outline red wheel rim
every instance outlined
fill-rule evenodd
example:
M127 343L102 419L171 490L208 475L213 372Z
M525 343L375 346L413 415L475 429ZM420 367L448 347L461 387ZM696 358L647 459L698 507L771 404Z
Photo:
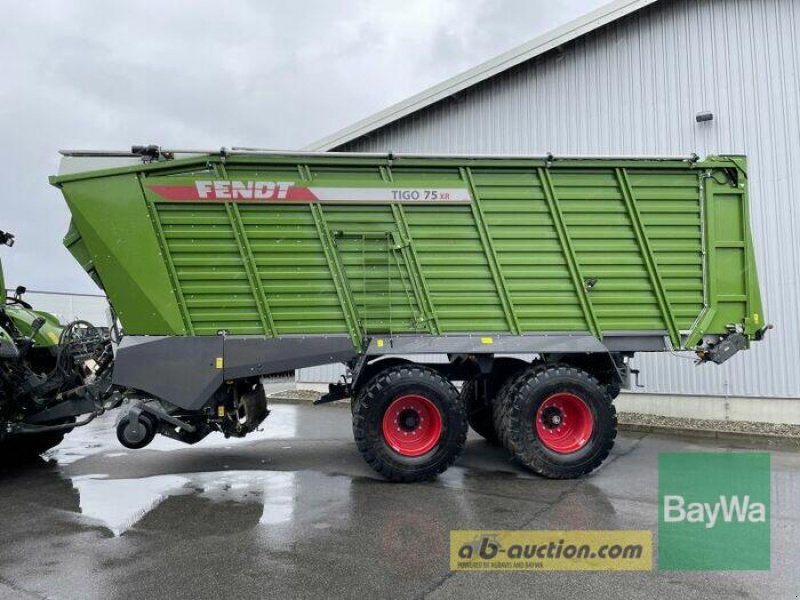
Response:
M549 396L539 407L536 414L536 433L545 447L552 451L565 454L575 452L584 447L590 440L594 427L594 419L591 411L587 403L577 395L566 392L561 392Z
M432 450L438 442L442 433L442 418L439 410L434 403L424 396L413 394L397 397L388 407L383 417L382 428L384 439L391 449L404 456L411 457L421 456Z

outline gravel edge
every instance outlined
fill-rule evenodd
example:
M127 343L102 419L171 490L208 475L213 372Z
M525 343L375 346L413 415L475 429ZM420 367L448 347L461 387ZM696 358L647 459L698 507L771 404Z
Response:
M649 433L658 433L712 439L748 441L777 444L785 446L800 447L800 425L767 423L763 422L729 421L667 417L637 413L619 413L619 430Z

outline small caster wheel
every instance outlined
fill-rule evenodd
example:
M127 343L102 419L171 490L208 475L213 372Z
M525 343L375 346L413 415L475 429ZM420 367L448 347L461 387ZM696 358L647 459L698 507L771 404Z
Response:
M128 449L139 449L143 448L152 442L157 432L157 428L156 419L147 413L140 413L137 419L131 420L130 415L126 415L121 418L117 424L116 431L119 442Z

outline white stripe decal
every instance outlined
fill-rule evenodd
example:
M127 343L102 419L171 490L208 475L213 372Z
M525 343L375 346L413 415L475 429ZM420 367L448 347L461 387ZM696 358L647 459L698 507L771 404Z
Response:
M374 202L382 203L386 202L413 203L448 202L453 203L467 203L471 201L467 188L347 188L325 187L310 187L309 189L320 202L363 202L367 203Z
M191 183L172 184L154 183L146 187L160 198L171 201L212 201L270 203L316 202L331 203L398 203L415 204L438 203L471 203L470 191L464 187L441 188L435 187L306 187L291 181L196 180Z

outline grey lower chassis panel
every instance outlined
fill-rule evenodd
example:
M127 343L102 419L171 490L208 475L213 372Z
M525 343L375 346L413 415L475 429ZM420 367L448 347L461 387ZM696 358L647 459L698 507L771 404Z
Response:
M194 337L172 336L125 336L121 341L115 357L113 380L114 385L135 389L184 409L189 410L200 410L223 383L223 369L218 367L217 359L223 359L223 338L219 336Z
M358 354L349 335L316 335L314 336L287 336L272 338L253 336L226 336L224 344L224 373L226 379L236 379L273 373L307 367L349 361Z
M647 332L615 335L607 335L602 341L591 335L578 334L530 335L457 335L439 336L421 335L375 336L370 339L367 354L371 356L377 355L441 353L478 353L501 354L528 353L589 353L663 351L667 348L663 334Z
M293 369L349 361L359 354L348 335L311 335L269 338L261 336L125 336L121 342L116 353L113 381L115 385L135 389L186 410L195 411L203 409L224 381L258 377ZM589 353L660 351L666 350L664 337L658 333L634 333L606 336L602 341L590 335L459 335L438 336L424 335L375 336L368 339L366 354L370 356L401 354L440 354Z
M357 353L349 336L344 335L288 336L273 338L258 336L125 336L119 345L115 359L113 383L119 386L136 389L184 409L194 411L202 409L225 381L258 377L292 369L346 361L355 357Z

